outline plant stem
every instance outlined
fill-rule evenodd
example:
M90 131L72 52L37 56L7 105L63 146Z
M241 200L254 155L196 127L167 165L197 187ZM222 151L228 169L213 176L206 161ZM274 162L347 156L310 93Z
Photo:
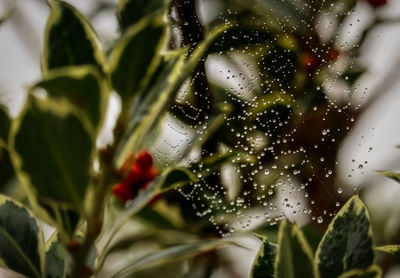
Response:
M72 273L72 277L81 277L81 275L92 247L99 233L99 229L98 224L103 215L104 205L103 201L105 197L107 190L108 185L111 183L111 166L104 163L102 168L103 172L102 179L98 187L95 192L94 197L95 195L93 206L88 218L87 223L86 232L81 246L78 252L74 257L74 263Z
M106 196L108 187L113 181L114 171L112 158L115 156L116 150L121 140L124 128L121 125L121 119L124 115L120 115L117 126L114 129L114 141L113 146L105 150L105 154L100 156L100 169L101 175L99 184L95 190L92 207L86 224L87 225L83 241L77 253L72 255L74 264L71 273L71 277L81 277L89 255L92 248L100 232L104 213L104 200Z

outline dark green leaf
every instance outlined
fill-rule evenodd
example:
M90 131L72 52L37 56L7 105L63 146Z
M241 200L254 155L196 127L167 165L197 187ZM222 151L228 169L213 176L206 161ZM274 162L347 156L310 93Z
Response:
M198 127L194 136L190 140L186 147L182 153L182 157L186 157L192 149L197 148L195 147L200 147L204 144L219 130L226 120L227 115L231 112L232 108L230 105L225 104L221 104L216 107L211 115L209 115L207 120ZM212 164L214 162L208 161Z
M274 270L275 276L277 278L315 277L312 258L313 256L311 249L300 229L295 225L290 223L285 219L280 226L278 236L278 251L275 258Z
M9 196L13 196L13 192L14 193L18 191L17 181L13 182L12 183L13 178L15 180L15 174L13 166L10 157L9 153L7 149L1 146L1 143L0 145L0 178L1 176L0 183L0 193L4 193L4 194Z
M38 82L33 88L41 88L46 90L49 97L60 99L61 98L66 98L84 112L85 112L95 128L101 126L100 123L105 113L106 105L106 97L107 93L106 89L106 85L97 69L91 66L83 66L79 67L71 67L54 70L42 81Z
M43 208L45 211L40 214L47 221L57 228L58 232L62 234L66 238L72 238L74 235L80 219L80 215L77 211L73 209L63 208L58 205L59 204L53 203L54 204L39 203L41 209Z
M178 103L174 103L176 104L171 105L170 110L174 117L181 121L185 124L192 126L196 126L199 122L199 117L200 113L199 109L192 105Z
M159 229L174 229L176 228L172 222L154 209L154 208L150 206L146 206L135 215L135 217L139 218L141 220L146 222L153 226L154 226Z
M48 100L41 100L30 97L23 111L13 125L11 133L12 142L10 142L11 154L14 165L22 181L33 187L37 197L41 202L51 204L68 205L75 209L82 209L86 191L90 182L94 141L89 122L85 116L66 102L56 102Z
M172 167L165 170L159 175L157 177L148 187L140 191L139 192L138 196L133 199L127 206L122 213L116 220L108 234L108 237L103 252L108 252L108 246L114 236L118 231L131 217L137 213L149 203L153 198L159 194L168 190L182 185L190 182L195 179L192 173L186 169L182 168L174 168Z
M111 54L109 63L112 85L121 97L124 111L129 107L131 98L138 92L139 88L145 86L149 80L151 75L155 70L159 62L161 55L161 51L165 47L166 41L166 26L162 14L155 17L149 17L146 21L142 21L138 24L130 28L116 45Z
M313 252L316 252L317 249L320 241L321 241L322 237L323 236L321 232L316 229L312 224L307 224L309 225L302 226L301 229L303 233Z
M358 79L366 72L366 69L359 66L354 68L353 67L349 69L345 72L343 73L342 78L343 78L348 82L350 86L353 86Z
M123 223L142 208L156 195L181 185L186 184L190 182L196 180L192 173L188 170L184 168L176 167L171 167L163 171L146 189L142 190L139 194L133 201L129 203L127 207L124 211L122 215L118 219L116 223L118 225Z
M368 212L362 201L356 195L346 203L331 222L323 238L318 247L315 258L315 265L321 277L328 278L333 277L337 277L343 273L353 269L366 269L372 264L374 257L372 232Z
M171 52L165 55L157 70L148 86L141 93L135 100L132 109L132 113L130 117L130 122L125 134L114 161L115 168L119 169L125 161L128 154L132 149L136 151L145 138L145 135L152 129L159 119L161 115L165 112L168 106L175 97L179 89L183 83L190 75L204 55L208 47L214 40L217 36L229 28L229 25L225 25L216 27L207 34L206 38L192 53L185 64L183 66L184 50L179 50Z
M0 106L0 146L2 145L6 146L8 141L8 135L10 127L10 119L5 107L1 105Z
M163 179L160 181L161 183L160 189L162 192L170 190L186 184L192 182L196 181L196 177L188 169L181 167L177 167L175 168L168 168L162 173Z
M382 276L382 271L380 267L376 265L373 265L366 270L362 270L358 269L352 270L342 274L337 278L381 278Z
M197 256L201 254L215 249L224 245L233 244L231 241L221 240L206 240L192 243L184 244L167 248L161 251L151 254L140 259L131 264L127 267L122 269L112 276L120 278L125 277L132 277L132 274L142 269L181 260L192 257Z
M400 173L398 172L382 171L377 171L377 173L378 173L392 179L393 180L399 183L400 183Z
M146 16L155 14L156 13L166 10L170 0L119 0L117 8L117 15L120 27L123 32Z
M272 244L265 236L260 236L256 235L262 240L261 246L257 254L251 270L250 278L274 278L274 266L275 256L277 249L276 245Z
M397 256L399 259L400 257L400 245L387 245L383 246L375 247L375 250L378 251L383 252Z
M89 64L97 66L101 69L104 59L102 51L96 35L89 22L74 8L70 5L62 1L56 0L50 0L51 12L46 26L44 42L44 51L42 65L43 74L46 76L50 70L57 68L66 66L83 65Z
M5 267L29 277L43 277L44 269L44 239L39 221L25 208L20 204L3 195L0 195L0 266Z
M46 278L62 278L66 277L67 271L67 259L68 255L61 242L57 233L55 232L46 243Z
M171 101L171 97L175 92L171 87L179 74L182 68L184 56L182 51L174 52L167 57L164 57L147 88L140 93L135 99L133 106L129 124L126 130L119 149L117 151L117 156L120 160L116 163L123 163L121 159L125 160L125 154L129 152L130 150L138 148L148 131L150 131L159 118L161 114L170 102Z

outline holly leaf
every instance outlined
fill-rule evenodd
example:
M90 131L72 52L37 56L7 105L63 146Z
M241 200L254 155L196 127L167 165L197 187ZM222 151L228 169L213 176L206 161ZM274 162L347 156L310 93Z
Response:
M117 16L120 28L123 32L133 25L140 21L142 18L156 14L166 10L168 6L170 1L168 0L119 0L117 6Z
M66 66L87 65L93 65L101 69L104 62L104 55L97 37L93 29L88 21L80 12L70 5L62 1L56 0L50 0L49 2L51 9L50 14L46 26L44 38L44 51L42 61L42 70L45 77L50 70Z
M189 170L179 167L171 167L164 170L161 174L157 176L155 180L148 185L145 189L140 190L138 196L133 199L127 206L119 217L117 218L108 234L103 253L109 251L109 245L114 236L120 229L131 217L137 213L142 209L156 196L166 191L176 187L181 186L190 182L195 181L195 177L193 175ZM100 256L104 257L104 253Z
M313 267L313 256L312 251L302 232L298 226L291 224L285 219L280 225L278 236L278 245L279 247L275 257L274 272L276 278L315 277Z
M191 171L186 168L182 167L174 167L172 168L167 168L162 174L163 177L160 181L161 184L160 189L161 192L165 192L172 189L182 186L189 183L190 182L195 182L197 179L193 174Z
M101 127L101 122L105 114L107 97L107 87L98 70L92 66L82 66L78 67L74 66L54 70L49 73L45 79L34 85L33 89L41 88L46 90L49 97L57 99L67 98L72 103L86 114L94 127L98 129Z
M167 37L167 30L165 22L163 20L163 13L156 16L147 18L136 25L132 26L117 43L112 51L109 61L109 66L111 74L111 81L113 87L121 97L123 106L123 113L128 110L133 96L138 92L140 87L144 87L149 81L152 74L156 69L161 57L161 52L165 46Z
M369 215L367 209L361 200L357 196L353 196L342 208L331 222L318 247L315 257L315 266L321 277L331 278L340 276L343 273L355 269L366 269L372 264L374 257L372 231L370 224Z
M381 278L382 276L382 271L380 267L376 265L372 265L372 266L365 270L363 270L357 269L346 272L339 276L339 278Z
M53 226L56 227L58 232L65 238L70 239L74 236L79 223L80 217L79 212L74 209L60 207L58 203L54 203L50 204L39 202L39 207L38 212L42 218Z
M400 174L399 172L383 171L378 171L376 172L391 179L399 183L400 183Z
M274 278L274 266L275 256L277 249L277 245L273 244L264 236L260 235L255 235L262 240L260 248L253 263L251 271L250 278Z
M140 270L146 269L173 262L178 261L197 256L203 253L208 252L222 246L228 245L232 245L234 243L232 241L222 240L206 240L174 246L173 246L141 258L130 264L126 267L121 269L111 277L132 277L133 274Z
M383 246L380 246L373 248L377 251L383 252L389 254L397 256L397 258L400 258L400 245L387 245Z
M67 259L68 255L61 242L60 241L59 236L57 232L55 232L46 243L46 278L65 278L67 273L67 266L68 268Z
M4 195L0 195L0 266L10 269L29 277L33 277L37 278L44 277L44 242L43 235L39 221L33 215L33 214L19 203Z
M91 180L91 174L94 144L94 137L88 119L81 113L66 101L57 102L48 100L43 100L30 96L23 111L13 124L11 131L10 153L19 178L33 191L36 198L41 202L49 205L54 204L67 208L83 211L83 204L86 192Z
M135 99L133 104L128 128L123 136L122 141L115 157L114 165L118 170L122 166L131 150L137 150L145 138L145 135L152 129L159 119L162 113L166 112L167 108L178 92L183 83L190 75L204 55L208 47L218 35L229 28L229 25L223 25L215 28L207 35L206 40L201 43L192 53L188 58L186 63L183 63L184 59L184 49L173 51L163 56L163 60L159 65L157 70L148 86Z

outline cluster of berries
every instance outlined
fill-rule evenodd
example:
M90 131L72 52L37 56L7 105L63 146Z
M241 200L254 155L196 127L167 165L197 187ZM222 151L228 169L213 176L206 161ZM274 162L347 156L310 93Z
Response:
M370 5L374 7L379 7L384 5L387 4L387 0L367 0Z
M320 66L323 62L321 57L319 57L315 54L312 52L308 51L304 53L300 56L301 64L305 70L309 73L314 73ZM331 63L333 63L337 61L340 55L340 51L335 48L330 48L325 54L323 58L326 62Z
M154 180L157 176L160 173L158 169L153 166L153 160L151 155L146 151L142 151L138 153L130 170L129 173L121 183L117 184L112 187L112 193L119 199L124 202L131 200L137 196L139 190L147 188L150 182ZM122 166L122 171L125 171L126 165Z

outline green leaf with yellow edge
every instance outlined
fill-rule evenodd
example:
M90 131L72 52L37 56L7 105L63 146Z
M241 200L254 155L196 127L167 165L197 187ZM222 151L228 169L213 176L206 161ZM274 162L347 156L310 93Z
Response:
M72 67L66 67L51 71L45 79L35 84L32 90L39 88L46 90L48 97L58 99L66 98L86 114L91 122L94 128L98 130L101 126L102 121L104 117L107 103L107 86L98 69L92 66L76 66Z
M152 182L150 184L146 189L139 191L140 192L138 196L130 202L122 214L117 220L114 226L120 225L124 223L133 215L141 209L156 195L191 182L195 181L196 179L192 173L188 170L184 168L180 167L171 167L166 169Z
M122 99L123 113L129 108L133 96L138 93L139 89L145 87L150 80L151 76L156 69L161 57L161 52L167 44L167 26L163 19L165 13L160 13L156 16L148 17L136 25L132 26L117 43L112 51L109 61L109 66L112 85Z
M66 277L67 273L68 263L68 255L60 240L57 232L54 232L53 234L46 243L46 264L45 268L46 272L46 278L62 278Z
M170 1L168 0L119 0L117 6L117 16L119 23L120 29L123 31L127 30L130 27L140 21L144 17L153 15L160 12L166 10Z
M220 247L235 244L231 241L225 240L218 239L220 240L207 240L184 244L170 247L144 257L138 260L124 268L121 269L111 277L116 278L131 277L137 271L151 267L155 267L164 264L182 260L193 257L197 256L203 253L208 252Z
M394 255L400 258L400 245L386 245L384 246L379 246L374 248L376 252L377 251L378 251Z
M104 55L97 37L93 29L90 24L84 16L72 6L62 1L56 0L50 0L49 2L51 9L50 14L46 26L44 38L44 51L42 61L42 70L45 77L50 70L66 66L89 65L93 65L101 69L104 62Z
M161 174L157 176L155 180L149 184L149 186L144 189L140 190L138 195L129 203L122 213L116 220L113 224L109 232L107 233L104 247L101 255L100 264L104 263L105 255L108 253L109 245L114 236L120 229L131 217L137 213L142 209L155 197L159 194L164 192L191 182L196 180L194 176L189 170L181 167L171 167L164 170Z
M315 257L315 267L321 277L331 278L340 276L343 273L353 269L367 269L372 263L374 258L372 230L370 224L369 215L367 209L358 196L352 196L341 209L331 222L318 247Z
M196 181L197 179L193 174L191 171L186 168L182 167L174 167L172 168L168 168L161 174L165 177L160 181L161 183L160 189L162 193L163 192L182 186L188 183Z
M10 137L10 152L17 174L27 187L34 192L34 196L42 203L49 204L56 204L62 207L83 211L83 204L87 189L91 181L91 174L95 143L93 133L89 121L84 114L71 105L65 100L61 101L43 100L30 96L22 112L12 125Z
M399 183L400 183L400 172L383 171L378 171L376 172L391 179Z
M186 63L183 63L185 57L183 49L169 52L165 55L151 81L148 85L135 100L132 107L133 112L130 117L130 121L116 154L114 164L115 168L120 169L132 149L137 150L145 138L145 135L152 129L159 119L162 114L167 111L168 106L173 100L184 82L191 74L205 54L208 47L218 35L228 29L230 25L226 24L213 28L207 35L206 38L192 53L187 59Z
M284 220L280 225L278 236L278 245L279 247L275 257L274 270L275 277L278 278L317 277L314 275L313 260L313 256L312 251L302 232L299 227Z
M6 146L8 141L8 135L11 123L7 110L3 105L0 105L0 145Z
M0 195L0 266L22 274L26 276L38 278L45 277L44 272L44 265L45 261L44 254L44 241L41 226L38 220L34 217L32 213L19 203L4 195Z
M117 165L116 168L120 168L124 162L126 156L132 149L136 150L144 140L146 135L153 127L171 100L174 92L171 87L177 78L182 68L184 60L184 53L181 51L175 51L163 58L157 70L147 88L137 95L134 101L129 123L122 138L120 146L117 150L116 161Z
M260 235L255 235L262 240L260 248L257 254L251 269L250 278L274 278L274 265L275 257L277 250L277 245L273 244L264 236Z
M72 208L65 208L61 207L56 203L49 204L43 203L39 203L39 208L35 207L38 213L43 220L49 223L53 226L56 227L61 236L66 239L70 239L74 236L80 220L80 215L78 211Z
M382 276L382 271L380 267L376 265L372 265L372 266L365 270L355 269L344 273L337 278L381 278Z

